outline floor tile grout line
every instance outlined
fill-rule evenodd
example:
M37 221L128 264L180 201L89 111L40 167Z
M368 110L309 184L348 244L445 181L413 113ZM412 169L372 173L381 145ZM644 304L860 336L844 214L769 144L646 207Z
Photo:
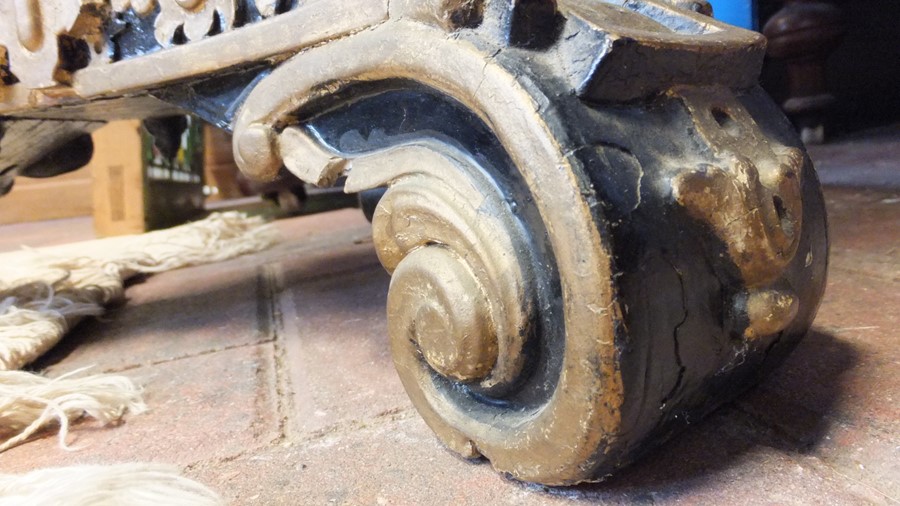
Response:
M294 255L283 253L268 259L256 266L257 274L257 321L260 328L259 334L266 336L264 339L205 350L193 353L146 362L113 367L102 369L103 373L119 373L207 355L213 353L270 343L277 343L280 333L278 327L282 322L280 307L282 303L280 299L284 290L284 275L282 261ZM380 264L376 262L369 262L362 265L357 265L330 273L314 275L294 280L306 282L354 272ZM324 239L307 244L300 252L313 253L327 250L330 243ZM290 300L289 306L293 309L293 304ZM281 348L283 352L283 338Z
M266 314L267 318L268 331L273 343L273 363L275 379L275 404L277 420L277 432L282 441L288 439L293 417L294 410L291 381L287 369L285 345L285 337L287 333L285 322L291 315L295 315L295 311L285 289L285 278L284 267L279 259L262 264L258 270L258 281L261 293L261 299L265 301L268 310Z
M348 231L341 238L325 237L316 237L282 243L271 249L259 252L250 261L256 263L260 266L282 262L283 260L305 255L314 255L320 253L326 253L333 250L336 245L357 246L367 245L372 249L371 230L366 234L360 234L362 227L359 231Z
M332 424L315 431L307 433L302 437L295 439L287 439L291 446L314 442L332 436L341 436L367 429L376 429L392 422L414 420L417 414L414 408L410 407L400 407L384 411L369 419L352 419ZM271 448L285 442L277 440L264 442L252 448L244 449L233 454L203 459L185 464L185 469L192 469L207 463L227 463L235 461L264 449Z
M115 367L104 368L100 371L106 374L127 372L145 367L149 367L171 363L205 356L217 353L258 346L273 343L273 338L269 338L255 341L230 345L201 351L193 353L146 362Z
M369 261L356 264L329 272L317 273L299 277L292 278L292 283L313 283L330 280L337 277L364 272L375 267L383 267L379 261Z
M317 441L330 436L340 436L347 435L367 429L374 429L388 424L392 422L412 420L416 418L418 414L412 406L403 408L397 408L390 410L388 414L379 414L369 418L356 418L337 422L323 427L317 430L307 433L291 442L297 444L307 443Z

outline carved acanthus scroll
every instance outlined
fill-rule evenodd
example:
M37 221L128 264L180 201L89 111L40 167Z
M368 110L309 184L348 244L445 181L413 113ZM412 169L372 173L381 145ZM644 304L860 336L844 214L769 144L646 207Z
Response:
M539 114L539 93L466 42L445 39L445 33L418 23L397 21L298 54L260 82L246 98L234 124L234 152L238 166L257 177L269 177L283 165L309 182L330 181L346 169L351 190L386 183L392 184L376 216L375 233L386 267L395 269L397 291L392 291L392 349L405 388L427 423L451 449L465 456L487 455L493 465L521 479L560 484L581 480L603 447L615 444L622 394L611 323L620 312L611 297L609 262L585 201L580 199L579 171L566 153L565 142L550 139L550 127ZM548 236L554 255L551 265L528 259L535 247L516 245L535 238L514 221L513 202L500 198L496 190L480 182L477 169L445 148L423 151L401 146L384 154L399 158L378 162L377 153L356 157L346 163L295 124L298 109L335 89L321 88L321 82L348 84L379 79L407 79L446 93L485 120L511 156L543 219L552 221L553 233ZM529 358L526 343L535 318L530 317L538 286L557 269L563 279L558 331L545 329L531 348L562 346L556 355L531 356L538 361L559 361L560 377L533 385L534 407L511 410L506 387L525 384L539 366L526 371L519 365ZM429 334L440 327L454 334L437 344ZM426 270L437 257L446 262L437 277ZM310 156L291 155L297 145L309 150ZM434 295L431 305L413 301L418 291L423 301ZM452 307L436 301L457 298Z

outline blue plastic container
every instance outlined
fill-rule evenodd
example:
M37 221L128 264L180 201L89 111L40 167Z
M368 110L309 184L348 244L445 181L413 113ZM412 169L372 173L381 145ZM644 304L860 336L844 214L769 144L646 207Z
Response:
M714 18L721 21L737 26L753 30L758 29L756 17L756 2L753 0L709 0L713 7Z

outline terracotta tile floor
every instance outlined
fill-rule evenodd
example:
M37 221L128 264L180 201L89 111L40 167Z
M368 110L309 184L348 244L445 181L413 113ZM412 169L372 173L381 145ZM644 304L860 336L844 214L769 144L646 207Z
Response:
M829 286L813 330L783 366L763 384L604 484L552 490L513 482L493 472L487 464L465 462L444 451L412 408L392 368L383 309L389 279L373 253L368 225L358 211L346 210L278 222L288 240L270 251L218 264L163 273L129 286L127 303L101 319L84 323L38 365L53 376L92 363L97 371L119 371L143 383L151 411L108 430L82 424L70 442L87 448L72 452L61 451L50 436L0 454L0 472L20 472L44 466L91 462L152 461L175 463L237 504L511 504L665 503L670 504L892 504L900 501L900 292L900 189L827 188L832 250ZM90 236L90 221L77 219L0 228L0 249L67 241Z

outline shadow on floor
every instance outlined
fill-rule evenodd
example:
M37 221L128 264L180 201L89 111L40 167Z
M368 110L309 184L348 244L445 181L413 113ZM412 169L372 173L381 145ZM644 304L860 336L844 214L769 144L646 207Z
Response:
M52 370L59 365L81 366L87 360L98 366L96 371L121 370L143 363L153 363L237 345L272 340L272 319L277 291L304 291L314 293L321 288L321 280L337 279L347 284L347 272L372 271L383 275L364 279L386 290L386 277L370 244L361 244L314 253L292 254L255 263L238 260L168 272L148 277L136 277L128 281L127 300L110 308L103 316L86 319L74 328L49 352L29 366L30 370ZM277 270L284 279L273 279ZM383 302L377 312L383 312ZM366 302L377 303L378 298Z
M829 432L833 414L844 389L842 375L857 364L859 354L850 344L822 331L814 329L781 367L761 384L732 402L724 405L705 419L602 483L568 487L541 487L546 493L586 501L607 500L621 500L624 494L637 503L694 494L713 487L734 473L763 472L764 466L754 466L753 462L781 458L792 460L798 454L815 454L817 446Z
M849 343L821 330L813 330L779 369L775 371L760 385L675 437L669 442L602 483L563 488L522 485L526 488L585 502L604 501L621 502L624 496L633 504L694 495L741 472L747 482L746 473L763 473L772 466L754 465L765 460L780 459L793 463L797 454L815 455L817 447L828 433L844 389L843 374L857 365L860 353ZM377 304L381 312L388 278L374 262L371 248L356 248L311 258L278 259L283 266L285 288L302 293L310 304L333 308L348 292L359 292L358 306L369 308ZM195 318L175 319L164 317L173 311L180 311L200 300L196 310L209 312L219 302L254 296L247 287L259 296L259 266L248 269L245 277L212 286L201 284L188 292L177 291L138 307L123 307L109 314L108 320L133 312L164 319L166 332L181 340L184 331L209 325ZM108 321L89 321L33 367L39 369L56 364L87 341L114 338L103 331ZM344 317L339 313L329 313L332 323ZM117 338L126 342L129 335L125 332ZM368 275L351 275L356 270ZM352 307L347 310L359 311L361 307Z

